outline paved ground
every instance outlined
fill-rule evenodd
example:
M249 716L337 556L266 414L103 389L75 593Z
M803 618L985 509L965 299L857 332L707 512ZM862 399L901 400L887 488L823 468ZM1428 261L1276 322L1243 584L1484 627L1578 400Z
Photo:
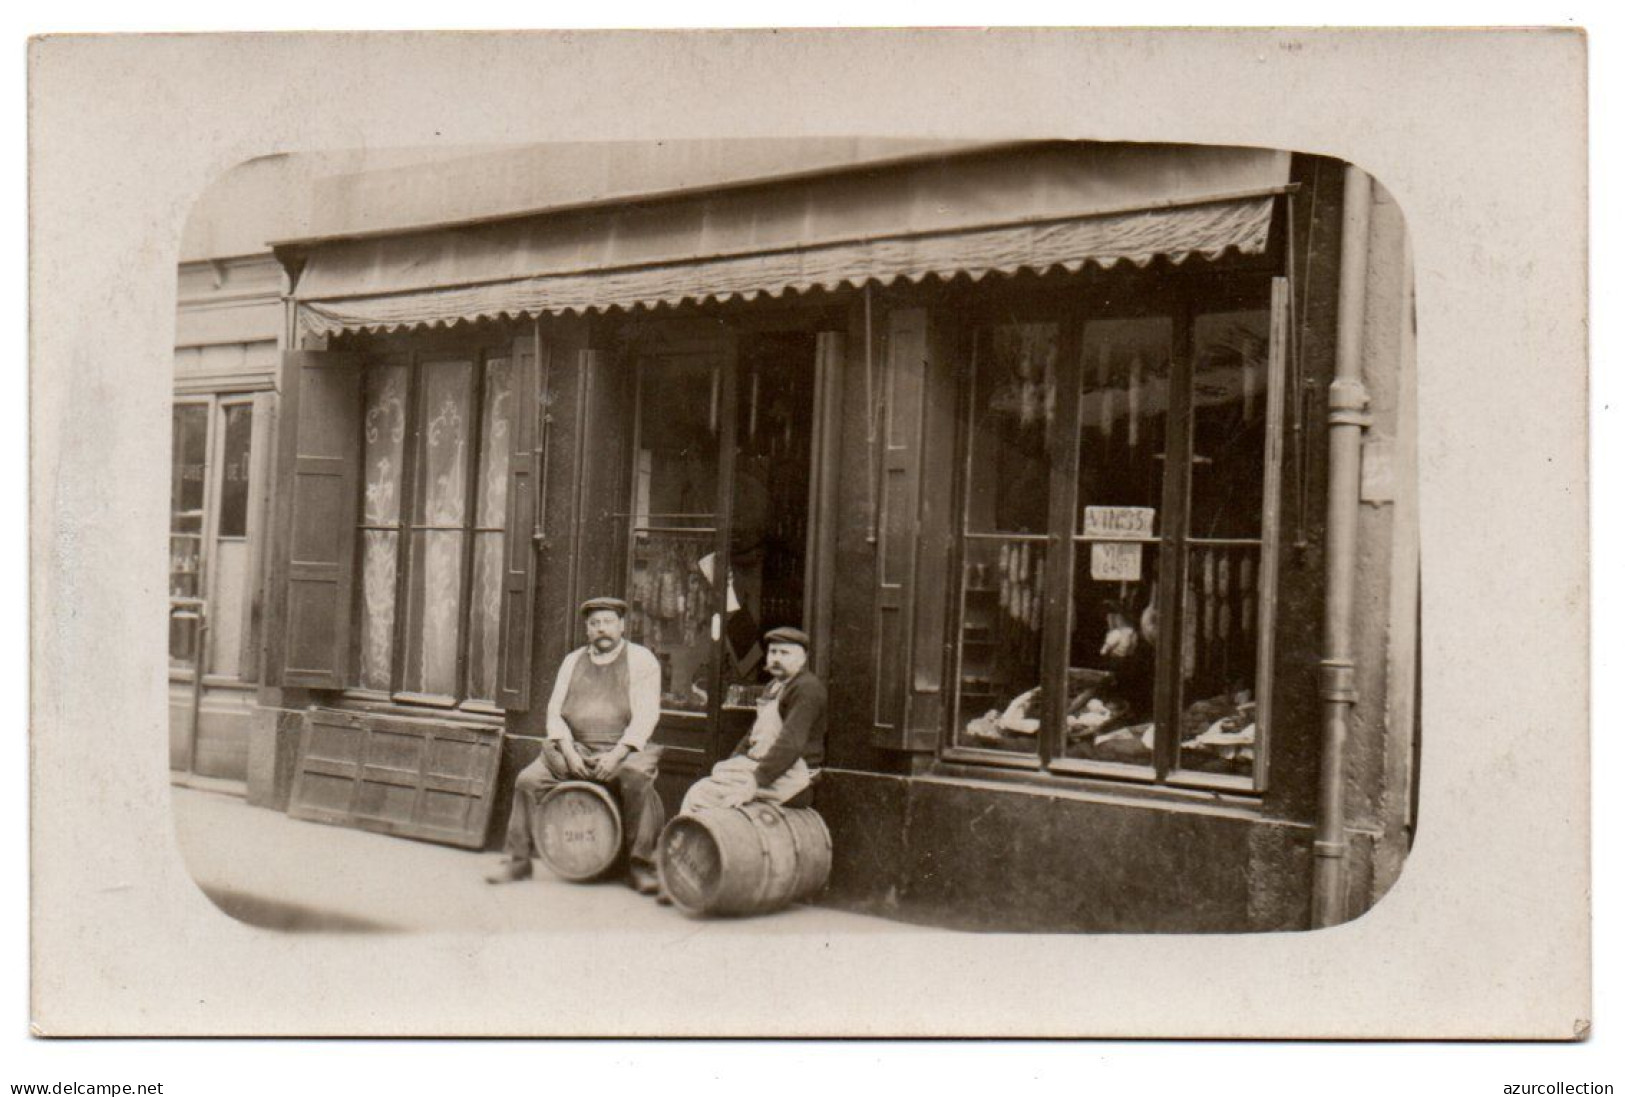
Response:
M746 922L718 919L696 920L635 893L620 882L579 885L557 880L538 861L534 879L495 887L484 882L483 874L497 862L498 856L298 820L215 790L175 786L173 799L179 845L195 880L225 911L249 923L291 930L364 931L467 930L505 931L580 930L603 926L687 936L697 933L723 933L747 924L751 933L907 933L920 931L906 924L803 905Z

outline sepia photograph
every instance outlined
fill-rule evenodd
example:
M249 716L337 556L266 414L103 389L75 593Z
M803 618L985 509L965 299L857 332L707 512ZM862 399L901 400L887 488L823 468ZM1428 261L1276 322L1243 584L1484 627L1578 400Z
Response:
M540 145L437 155L370 151L263 157L228 171L190 213L177 274L169 582L170 757L181 846L195 879L224 910L255 925L392 929L540 921L772 915L784 924L895 932L907 925L1052 932L1273 932L1335 925L1372 908L1400 875L1416 825L1419 639L1413 302L1404 216L1381 182L1341 160L1283 150L1137 143L765 139ZM401 876L430 883L445 902L398 904Z
M35 1045L79 1037L1513 1040L1584 1046L1593 1030L1586 43L1578 31L1262 30L883 30L71 35L30 42L30 496L29 1019ZM1212 1092L1244 1092L1250 1073L1235 1069Z

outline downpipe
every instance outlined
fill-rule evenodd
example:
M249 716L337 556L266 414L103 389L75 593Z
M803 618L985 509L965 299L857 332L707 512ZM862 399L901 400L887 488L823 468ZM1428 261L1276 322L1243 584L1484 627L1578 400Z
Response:
M1344 781L1346 745L1350 713L1357 702L1353 646L1356 558L1363 434L1370 425L1368 393L1363 382L1363 349L1372 182L1364 172L1350 165L1345 169L1340 278L1337 315L1338 333L1333 380L1328 391L1328 501L1326 535L1326 598L1319 686L1323 724L1319 794L1315 838L1311 924L1314 929L1340 924L1348 918L1348 843L1346 835Z

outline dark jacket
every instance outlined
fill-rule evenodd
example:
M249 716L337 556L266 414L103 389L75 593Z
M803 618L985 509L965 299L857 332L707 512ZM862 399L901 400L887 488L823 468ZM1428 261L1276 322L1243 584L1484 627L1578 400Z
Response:
M819 766L823 758L827 688L811 671L803 670L783 686L779 694L779 711L783 726L780 733L757 758L756 780L759 786L766 786L779 778L800 758L805 758L809 766ZM746 735L734 750L735 756L748 754L751 736Z

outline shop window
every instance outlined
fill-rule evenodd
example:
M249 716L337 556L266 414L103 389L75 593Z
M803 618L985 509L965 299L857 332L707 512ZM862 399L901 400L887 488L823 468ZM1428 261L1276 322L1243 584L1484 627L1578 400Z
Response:
M640 362L628 586L629 636L653 649L662 666L662 707L671 712L701 714L711 710L711 691L720 685L719 708L752 710L765 681L759 637L766 628L806 624L806 571L814 398L814 338L808 334L757 334L741 342L736 362L711 353L652 354ZM718 514L727 499L727 549L719 565ZM718 615L719 585L726 583L726 613Z
M1189 289L1129 315L1085 308L1074 320L979 326L970 334L957 667L957 704L949 750L955 757L1037 766L1058 772L1260 788L1267 710L1269 634L1274 543L1269 497L1278 481L1280 376L1272 377L1271 330L1285 297L1263 285L1252 297L1211 306Z
M1037 754L1044 603L1048 563L1046 549L1050 485L1055 443L1055 375L1060 325L1050 323L996 326L975 331L972 342L972 387L965 519L960 682L960 708L971 717L961 726L965 745L1031 755Z
M509 358L424 360L415 366L377 362L365 370L361 447L362 475L358 548L358 622L352 682L359 688L439 703L496 702L503 542L513 421L513 380Z

